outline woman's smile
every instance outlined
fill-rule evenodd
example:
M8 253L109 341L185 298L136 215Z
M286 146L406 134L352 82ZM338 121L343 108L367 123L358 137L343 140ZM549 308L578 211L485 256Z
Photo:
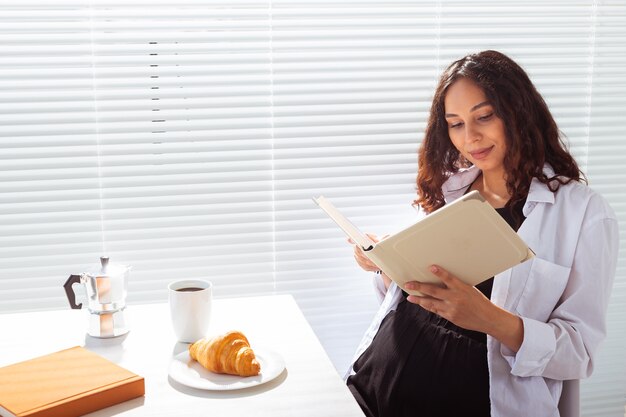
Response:
M488 157L492 150L493 150L494 146L492 145L493 146L483 148L467 152L471 155L474 160L482 160Z

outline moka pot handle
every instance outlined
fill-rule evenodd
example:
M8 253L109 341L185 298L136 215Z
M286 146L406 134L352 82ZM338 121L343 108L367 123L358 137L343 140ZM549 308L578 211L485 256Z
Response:
M74 291L72 287L73 284L81 282L81 275L71 275L67 280L63 286L65 290L68 301L72 309L82 309L82 303L76 305L76 296Z

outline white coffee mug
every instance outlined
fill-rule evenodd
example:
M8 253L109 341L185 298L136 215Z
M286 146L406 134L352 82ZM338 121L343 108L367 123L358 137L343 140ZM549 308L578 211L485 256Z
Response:
M170 283L168 287L170 311L173 328L178 341L186 343L192 343L206 336L209 326L212 303L212 284L210 281L195 279L189 280L181 280Z

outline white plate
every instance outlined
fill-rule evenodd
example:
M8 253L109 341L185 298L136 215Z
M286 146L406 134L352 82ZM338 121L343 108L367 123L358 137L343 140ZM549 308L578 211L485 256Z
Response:
M231 375L213 373L204 368L196 361L191 359L187 350L175 355L170 363L169 370L170 377L181 384L194 388L208 390L234 390L252 387L271 381L280 375L285 368L285 364L282 356L273 351L261 348L254 348L255 355L261 366L261 371L259 375L248 377L242 377Z

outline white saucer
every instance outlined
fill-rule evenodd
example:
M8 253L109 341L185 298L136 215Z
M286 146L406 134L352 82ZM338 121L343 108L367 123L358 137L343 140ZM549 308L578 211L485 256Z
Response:
M248 377L242 377L231 375L213 373L204 368L196 361L191 359L187 350L178 354L173 357L168 370L170 377L179 383L194 388L208 390L219 390L219 391L243 389L263 384L272 380L279 376L285 368L285 363L281 355L271 350L260 348L254 348L255 355L261 366L261 371L259 375Z

